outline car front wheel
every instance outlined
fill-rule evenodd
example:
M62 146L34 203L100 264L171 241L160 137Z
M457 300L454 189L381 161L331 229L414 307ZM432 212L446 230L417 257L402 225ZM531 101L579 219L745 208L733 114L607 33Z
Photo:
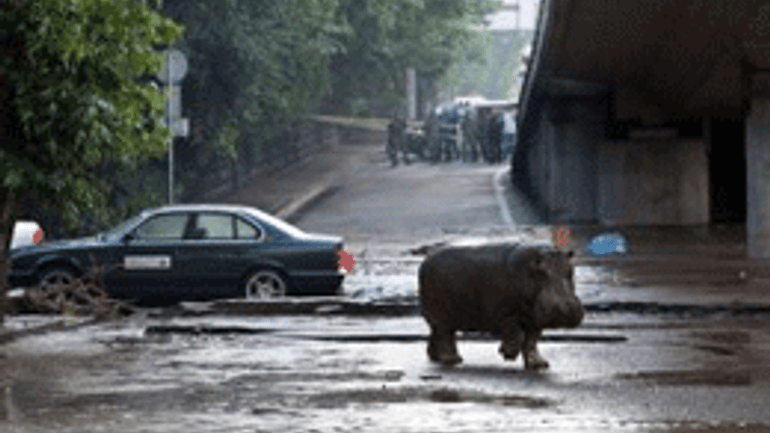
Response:
M281 298L286 296L287 286L287 281L279 272L272 270L261 270L252 274L246 281L245 289L246 289L246 299L268 299Z
M37 286L32 292L32 296L35 301L42 306L52 311L57 312L63 311L67 303L73 296L78 286L77 279L70 270L63 268L52 268L43 271Z

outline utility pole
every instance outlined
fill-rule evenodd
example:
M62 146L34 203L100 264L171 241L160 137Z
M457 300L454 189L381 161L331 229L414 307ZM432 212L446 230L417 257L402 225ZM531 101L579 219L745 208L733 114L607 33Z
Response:
M172 79L171 81L173 65L170 58L170 50L167 50L165 54L165 61L167 66L166 71L166 105L167 125L172 129L172 133L169 138L168 147L169 168L168 169L168 203L172 205L174 201L173 190L173 170L174 166L173 153L173 141L174 139L173 122L171 110L173 92Z

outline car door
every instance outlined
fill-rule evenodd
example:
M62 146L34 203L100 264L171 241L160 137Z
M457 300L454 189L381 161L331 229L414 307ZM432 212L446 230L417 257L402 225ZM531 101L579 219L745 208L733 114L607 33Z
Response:
M193 288L195 297L208 299L243 296L240 286L240 279L249 267L249 252L259 247L261 230L253 224L247 222L237 215L227 212L215 212L197 212L194 216L187 237L177 252L180 269Z
M127 291L142 299L162 301L179 299L179 295L183 292L186 284L177 261L177 250L183 241L184 234L188 227L190 216L188 212L170 212L151 216L132 231L129 239L123 248L120 284Z

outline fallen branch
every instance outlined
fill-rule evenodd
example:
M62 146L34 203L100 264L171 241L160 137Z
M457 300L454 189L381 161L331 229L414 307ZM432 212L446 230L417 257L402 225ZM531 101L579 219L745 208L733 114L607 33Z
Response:
M92 315L98 318L112 320L132 314L135 309L128 303L111 298L109 294L104 288L103 277L107 267L99 264L93 257L90 271L81 277L65 283L53 284L46 282L41 282L26 289L27 300L33 310L43 312L70 315L85 316Z

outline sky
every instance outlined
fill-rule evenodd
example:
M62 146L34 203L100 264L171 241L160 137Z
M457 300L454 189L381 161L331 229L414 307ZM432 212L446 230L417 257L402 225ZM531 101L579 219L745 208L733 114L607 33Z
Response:
M505 5L514 5L518 2L520 6L520 23L521 29L534 31L540 0L502 0ZM489 30L513 30L516 26L516 11L504 11L487 17L491 22Z

